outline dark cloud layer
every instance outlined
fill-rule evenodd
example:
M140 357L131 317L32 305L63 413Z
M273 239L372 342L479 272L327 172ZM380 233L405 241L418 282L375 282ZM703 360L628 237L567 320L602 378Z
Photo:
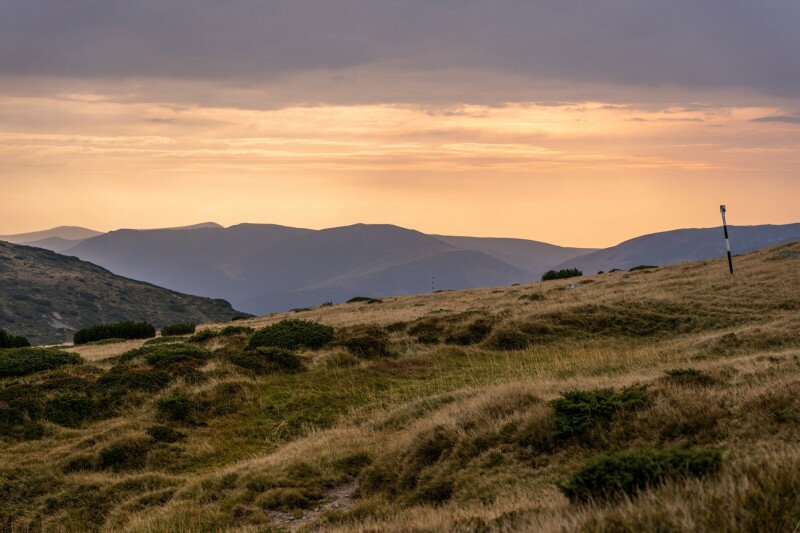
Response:
M417 76L446 69L462 69L564 82L614 84L624 93L625 87L670 86L692 89L743 89L779 97L800 98L800 3L796 0L583 0L113 0L11 0L0 4L0 76L43 76L121 79L148 77L259 83L313 70L378 69ZM325 100L326 87L318 87L319 101Z

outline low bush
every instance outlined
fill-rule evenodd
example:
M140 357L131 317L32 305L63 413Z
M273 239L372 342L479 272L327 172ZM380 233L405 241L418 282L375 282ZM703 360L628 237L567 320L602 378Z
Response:
M665 379L666 381L680 385L689 386L710 386L715 384L719 381L711 376L697 369L691 368L678 368L665 371Z
M370 304L381 303L383 301L377 298L358 296L350 299L345 303L349 304L354 303L366 303Z
M41 371L53 369L66 365L73 365L82 363L81 357L75 354L55 349L33 348L28 347L0 350L0 378L7 377L23 376Z
M638 451L626 451L593 459L573 475L569 481L560 487L573 504L597 500L609 500L626 496L633 496L640 491L663 483L671 479L686 477L701 477L718 472L722 464L722 456L720 452L712 450L642 450Z
M219 336L226 337L234 336L239 335L248 335L254 333L254 329L250 327L242 326L228 326L219 331Z
M104 324L82 329L76 332L74 336L74 343L78 345L90 342L113 338L128 339L144 339L156 337L156 332L155 328L152 324L145 322L137 322L127 321L113 324Z
M417 340L420 344L431 345L439 344L442 340L436 335L428 333L424 333L417 336Z
M195 410L193 403L183 390L178 389L174 391L169 395L158 400L157 405L157 413L159 418L176 422L188 422L192 421L192 416Z
M518 330L506 328L496 331L487 341L489 346L501 350L521 350L530 346L532 340L530 335Z
M493 324L487 319L481 318L447 336L446 342L451 344L466 345L473 345L481 342L486 339L493 329Z
M215 331L210 329L206 329L198 332L189 338L189 342L197 343L201 343L206 342L216 337L219 334Z
M378 357L386 357L391 355L389 339L388 333L380 327L372 327L370 328L363 328L350 332L346 337L341 339L337 343L348 350L352 354L363 359L370 359Z
M140 437L138 438L125 439L113 442L101 450L98 458L97 467L103 470L122 471L135 470L144 468L146 461L147 454L152 444L152 440L148 437Z
M542 281L575 278L573 277L579 277L583 275L582 271L572 268L574 269L550 270L546 272L542 275Z
M292 350L300 348L318 349L332 341L334 333L334 328L316 322L296 319L286 319L277 323L258 330L251 339L249 344L251 348L266 347L274 347Z
M175 323L177 324L165 325L161 330L161 336L173 336L190 335L195 333L196 328L196 324L192 323Z
M14 336L2 329L0 329L0 349L11 348L18 348L27 347L31 345L26 338L21 336Z
M147 429L147 433L155 442L170 443L177 442L186 438L185 434L170 427L165 425L155 425Z
M650 265L640 265L629 269L629 272L633 272L647 270L660 268L658 266Z
M574 391L566 393L561 397L550 402L555 412L555 438L560 439L567 439L584 434L599 422L609 420L617 413L623 411L632 411L648 406L650 401L646 385L636 385L625 388L618 392L612 389L604 389L588 391Z
M52 422L62 426L74 428L79 426L94 414L94 405L90 397L85 394L70 392L65 392L54 396L45 403L44 414L45 418Z
M254 372L258 374L264 374L279 371L295 372L303 369L303 365L299 357L290 351L284 349L272 347L261 347L254 350L252 349L241 352L237 352L229 355L228 360L232 363L240 367Z

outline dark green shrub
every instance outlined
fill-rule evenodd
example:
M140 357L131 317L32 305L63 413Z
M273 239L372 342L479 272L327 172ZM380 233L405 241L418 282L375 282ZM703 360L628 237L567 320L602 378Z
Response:
M161 334L163 336L173 336L190 335L195 333L196 328L196 324L192 323L177 323L162 327Z
M250 348L267 347L276 347L291 350L301 348L319 349L330 342L333 338L335 328L314 322L296 319L286 319L277 323L258 330L250 340Z
M176 390L169 395L158 400L157 405L157 413L160 418L172 421L181 422L189 422L195 411L195 407L190 399L183 390Z
M640 265L629 269L629 272L633 272L645 270L655 269L659 268L658 266L650 265Z
M686 386L709 386L717 384L718 380L713 377L708 375L697 369L691 368L678 368L665 371L665 379L670 382L673 383Z
M542 275L542 281L573 278L575 277L579 277L583 275L582 271L575 269L563 269L561 270L550 270L546 272Z
M361 296L357 296L347 300L346 304L347 302L348 304L352 303L368 303L375 299L368 297Z
M375 327L353 332L350 336L337 342L351 353L362 359L370 359L378 357L386 357L391 355L389 337L385 330Z
M152 442L150 438L134 438L117 441L110 444L101 450L99 454L97 466L103 470L123 471L140 469L144 467L146 462L146 457Z
M566 496L574 503L596 500L608 500L626 496L633 496L640 491L663 483L670 479L686 477L702 477L717 472L722 464L722 457L720 452L712 450L643 450L639 451L626 451L593 459L572 476L568 482L560 487Z
M446 342L451 344L466 345L470 345L477 344L486 339L493 329L493 324L487 319L482 318L473 322L464 328L453 333L447 337Z
M185 439L186 435L182 432L176 430L166 425L156 425L147 429L148 434L155 442L172 443Z
M45 405L44 412L45 418L52 422L62 426L75 428L79 426L94 414L94 405L91 399L85 394L81 394L73 392L66 392L54 396L47 401Z
M219 334L215 331L210 329L206 329L198 332L189 338L189 342L197 343L201 343L206 342L216 337Z
M28 347L31 345L26 338L21 336L14 336L8 333L4 330L0 328L0 349L11 348L17 348Z
M521 350L529 347L531 343L531 339L530 335L514 329L503 329L494 333L487 343L492 347L502 350Z
M82 364L81 356L55 349L33 348L28 348L17 348L0 350L0 378L5 377L22 376L41 371L53 369L66 365Z
M618 411L631 411L645 407L649 404L649 397L646 385L634 385L617 392L612 389L604 389L589 391L574 391L563 394L561 398L555 399L550 402L555 412L555 437L559 439L565 439L581 435L590 429L598 422L610 420Z
M420 344L431 345L439 344L441 341L439 337L433 334L423 333L417 337L417 340Z
M242 368L249 370L258 374L265 374L278 371L287 371L292 372L302 370L303 366L302 362L295 354L290 351L279 348L269 347L262 347L254 350L247 350L243 352L237 352L229 355L228 360L232 363Z
M279 511L290 511L296 509L307 509L318 503L323 497L323 493L318 489L311 487L281 487L269 489L258 499L258 505L265 509Z
M146 322L138 322L127 321L118 323L98 325L82 329L76 332L74 336L74 344L84 344L90 342L113 338L128 339L144 339L156 337L156 331L154 326Z
M254 329L250 327L242 326L228 326L219 331L219 335L225 337L240 335L250 334L254 333Z
M144 354L144 358L147 363L158 368L167 368L182 364L188 364L192 366L198 366L203 364L210 358L210 354L205 350L194 346L183 344L175 344L173 345L165 345L150 347L148 353ZM142 350L148 350L148 348L142 348Z

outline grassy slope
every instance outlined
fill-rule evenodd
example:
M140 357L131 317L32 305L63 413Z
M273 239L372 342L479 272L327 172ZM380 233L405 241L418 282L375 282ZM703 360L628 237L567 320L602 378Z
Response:
M421 323L453 332L481 316L493 323L494 335L476 346L420 345L407 327L390 335L395 357L358 361L339 348L305 354L309 370L295 374L247 375L224 361L224 355L240 349L245 339L213 340L209 347L220 351L203 369L204 379L178 382L158 394L138 396L120 416L70 429L48 424L43 439L0 443L0 527L58 530L119 529L131 531L239 529L245 531L320 527L347 530L645 530L791 530L800 520L800 247L797 243L739 258L737 276L730 278L722 261L710 261L634 273L616 273L584 278L575 289L564 290L564 282L394 298L379 304L349 304L289 315L333 324L341 332L365 324ZM725 452L724 470L713 480L671 482L628 502L572 506L556 487L589 458L612 450L645 448L710 447ZM618 388L638 383L648 384L652 403L645 409L613 418L575 441L545 444L552 431L553 412L547 401L571 389ZM176 425L188 438L173 444L154 444L145 439L145 430L156 423L156 401L178 388L213 403L205 425ZM121 471L64 469L78 457L95 457L112 443L144 442L142 465ZM491 348L499 333L526 330L534 343L527 349L506 351ZM700 370L708 383L665 377L666 370L691 367ZM413 472L416 479L404 484L375 482L378 473ZM75 373L100 372L112 363L101 360L69 371ZM236 323L259 326L285 318L285 314ZM425 456L432 446L443 453Z
M115 275L95 265L41 249L0 242L0 327L26 337L34 344L70 342L74 330L63 329L59 324L78 329L100 323L127 320L148 320L159 326L169 323L192 321L198 322L224 320L237 314L227 302L183 294Z

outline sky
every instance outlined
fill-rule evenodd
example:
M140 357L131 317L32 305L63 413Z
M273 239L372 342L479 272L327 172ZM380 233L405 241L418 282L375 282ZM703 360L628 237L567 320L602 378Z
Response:
M257 221L318 229L355 223L391 223L431 233L528 238L572 246L607 246L641 234L683 227L718 226L720 203L728 204L731 224L800 222L800 4L797 0L280 0L3 0L0 7L0 235L76 224L97 229L169 227L213 220L224 225Z

